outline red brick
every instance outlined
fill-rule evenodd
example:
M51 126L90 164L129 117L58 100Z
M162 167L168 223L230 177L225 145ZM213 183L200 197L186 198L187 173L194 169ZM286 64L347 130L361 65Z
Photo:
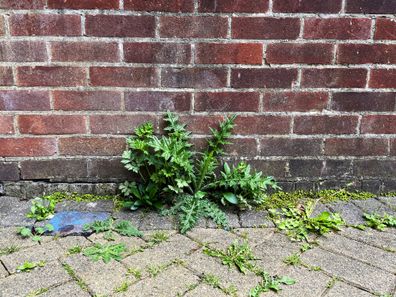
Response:
M297 69L232 69L231 76L231 83L232 87L237 88L291 88L293 84L297 78Z
M332 138L325 140L325 154L332 156L376 156L387 155L388 147L388 139L368 138L355 138L351 139L347 138Z
M86 32L88 36L118 37L154 37L155 31L155 20L153 16L137 16L115 15L86 15Z
M391 40L395 40L396 38L396 21L395 19L383 18L378 18L376 21L376 29L374 38L380 40L387 40L385 39Z
M132 43L124 43L124 50L125 62L132 63L149 63L172 64L187 64L191 62L191 45L187 44L175 43L162 43L140 42L136 42Z
M348 0L346 6L346 12L357 13L368 13L387 14L385 13L395 14L396 10L396 2L393 0L378 0L372 1L374 0Z
M234 139L229 139L230 144L226 145L225 144L224 150L226 155L238 158L241 156L245 156L256 157L258 153L257 141L253 138L232 138Z
M396 156L396 139L391 139L390 142L390 155L392 156Z
M88 175L88 168L87 159L53 159L51 160L31 160L21 161L20 164L21 177L25 180L44 180L56 181L69 182L86 180Z
M371 20L367 18L325 18L327 19L319 18L306 18L305 21L304 34L304 38L315 39L337 39L341 40L354 39L366 39L370 38L371 24Z
M263 52L263 48L262 44L254 43L227 43L201 43L196 45L196 63L199 64L262 64Z
M47 61L48 57L46 47L44 42L36 41L4 41L0 43L0 61L13 62L38 62Z
M41 116L37 115L22 115L18 117L18 123L19 129L22 134L35 134L39 135L54 134L71 134L86 133L85 116L59 115L45 115Z
M88 110L97 110L104 111L117 110L121 110L121 93L114 91L53 91L54 105L55 110L75 111Z
M273 116L267 115L265 116L240 116L235 119L236 126L234 129L235 134L248 135L252 135L259 134L257 135L280 134L290 134L291 118L287 116Z
M4 21L4 17L2 16L0 16L0 36L3 36L5 33Z
M280 178L280 179L285 177L286 171L285 173L287 166L286 161L270 160L256 160L254 159L250 161L249 162L254 169L258 171L262 171L264 175L274 176L276 178Z
M107 86L130 87L153 87L157 86L158 82L157 73L155 68L123 67L91 67L90 70L91 85L96 86Z
M72 137L68 138L59 138L59 155L76 156L118 156L122 154L126 147L126 143L124 138L115 138L81 137Z
M317 156L321 155L321 149L322 139L308 139L304 138L300 139L293 138L287 137L289 138L267 138L260 140L260 147L261 151L260 155L265 156Z
M334 93L332 100L331 109L339 111L353 112L370 111L381 112L392 111L396 111L396 93L369 92L342 92L338 93Z
M337 13L341 11L342 0L286 0L288 1L282 0L274 0L273 7L273 12L296 13Z
M198 12L227 13L241 12L248 13L264 13L268 11L269 4L268 0L253 1L249 0L219 0L215 1L211 0L199 0Z
M17 68L17 85L22 86L84 86L86 83L86 71L84 68L74 67L50 66L22 66Z
M0 66L0 86L12 86L14 83L13 75L11 67L4 67Z
M295 63L302 64L331 64L333 55L333 44L313 44L307 43L303 44L287 43L278 43L276 44L269 44L266 51L266 62L270 64L291 64Z
M41 9L45 8L46 1L44 0L17 0L19 1L13 0L3 0L1 1L0 2L0 8L3 9Z
M358 116L332 116L323 115L319 116L299 116L295 118L294 123L294 133L299 134L352 134L356 132L356 128L358 123Z
M124 0L124 9L128 10L139 11L149 11L172 12L193 12L194 8L194 0L169 0L165 1L161 0Z
M119 0L82 0L84 1L78 0L48 0L48 8L55 9L118 9L119 7Z
M81 35L81 19L79 15L50 14L14 14L10 16L10 27L11 35L18 36L32 36L36 35L41 36L76 36Z
M21 90L0 90L0 110L9 111L45 111L51 109L50 104L50 97L48 91Z
M227 79L227 74L225 69L199 68L166 68L162 70L162 87L187 88L218 88L225 87Z
M200 112L259 112L259 93L253 92L203 92L201 93L196 93L195 98L195 103L194 110Z
M90 117L90 121L91 131L94 134L133 134L135 128L143 123L148 122L152 122L156 128L157 124L157 120L156 117L149 115L95 115Z
M160 27L159 31L161 37L169 37L192 38L222 38L226 37L227 33L227 29L228 23L227 18L223 17L213 16L164 16L160 18Z
M391 114L393 115L367 115L362 117L361 128L361 133L366 134L396 134L396 114Z
M120 60L118 47L118 43L92 42L53 42L51 45L52 61L78 61L113 62L117 62Z
M341 64L396 64L396 45L384 44L373 44L375 45L367 44L338 44L337 62Z
M52 156L56 154L56 140L52 138L0 138L0 156L5 157L31 157L48 156Z
M328 93L322 92L275 92L264 94L264 111L285 112L291 112L295 111L297 112L320 111L326 109L328 101Z
M233 38L240 39L295 39L299 36L300 28L300 20L297 18L280 18L258 17L232 17L232 34Z
M302 74L302 87L319 88L362 88L366 86L367 70L365 69L360 69L338 68L331 68L327 69L303 69Z
M14 117L12 116L4 116L0 115L0 134L13 134L14 132L13 121Z
M371 75L370 79L369 86L373 88L396 88L396 69L372 69L371 71Z
M219 126L219 122L223 120L223 116L218 116L192 115L181 116L180 118L181 122L187 124L187 129L193 133L196 134L210 134L210 129L208 128L218 128ZM161 120L160 126L163 127L163 120Z
M125 106L126 110L131 111L189 111L191 106L191 94L187 93L167 92L156 92L129 92L125 94Z

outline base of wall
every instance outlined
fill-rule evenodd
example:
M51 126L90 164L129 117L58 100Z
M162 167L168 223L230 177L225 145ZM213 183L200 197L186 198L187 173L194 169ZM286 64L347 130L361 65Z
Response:
M24 181L22 182L6 182L0 183L0 196L11 196L29 200L35 197L53 193L54 192L65 192L85 194L108 195L114 195L119 193L119 183L110 182L108 183L57 183L33 181ZM346 188L350 190L355 190L371 192L375 194L389 192L396 192L396 180L338 180L330 179L328 180L278 180L278 184L283 190L288 192L298 190L314 190L331 189Z

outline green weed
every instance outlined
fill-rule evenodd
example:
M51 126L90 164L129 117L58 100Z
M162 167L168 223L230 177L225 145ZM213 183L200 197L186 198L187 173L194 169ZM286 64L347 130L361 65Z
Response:
M98 243L93 246L84 249L83 254L91 259L91 260L96 261L102 259L104 263L108 263L113 259L117 261L121 261L122 257L122 253L126 251L126 248L124 244L107 244L103 245Z

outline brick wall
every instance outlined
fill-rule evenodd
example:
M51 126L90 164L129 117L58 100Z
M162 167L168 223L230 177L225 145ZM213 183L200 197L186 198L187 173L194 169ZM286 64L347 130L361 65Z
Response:
M355 188L375 191L396 190L396 0L69 0L0 0L0 179L8 189L22 182L53 183L111 183L125 179L128 175L121 167L118 157L124 149L124 138L139 124L150 119L160 132L162 113L167 110L177 111L193 131L198 145L208 132L208 127L228 113L238 113L235 142L228 148L229 158L245 157L267 174L275 175L286 189L341 186L352 182Z

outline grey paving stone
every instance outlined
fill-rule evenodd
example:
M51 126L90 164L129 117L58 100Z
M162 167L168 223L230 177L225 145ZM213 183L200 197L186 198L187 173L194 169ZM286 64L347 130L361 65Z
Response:
M394 210L396 209L396 197L378 197L377 199L383 203L387 204L389 206Z
M152 240L154 235L158 233L162 233L170 238L176 234L177 234L177 231L175 230L163 230L159 229L157 230L145 231L144 230L143 235L144 233L143 238L145 241L150 241Z
M204 229L196 228L191 231L187 233L187 236L198 242L203 244L207 244L213 248L224 249L230 245L233 241L238 240L242 240L234 234L221 229Z
M241 228L233 230L233 233L237 234L239 236L243 239L247 239L249 243L250 246L255 246L269 240L276 235L276 239L279 240L280 238L278 237L279 233L278 234L277 229L271 228ZM281 241L289 243L291 241L286 238L286 236L282 236Z
M355 240L364 242L370 245L378 247L384 249L392 249L396 250L396 234L384 232L377 231L369 228L364 231L359 230L352 228L345 228L341 235L351 238Z
M213 287L206 284L200 284L199 286L188 292L183 296L185 297L226 297L228 296L219 289Z
M186 259L186 266L195 271L196 273L201 275L208 274L214 275L218 277L222 286L226 288L233 286L237 287L238 292L238 296L248 296L249 291L257 284L258 284L261 279L252 273L243 274L234 267L229 268L228 266L222 264L219 259L205 255L202 250L198 250Z
M21 201L17 198L13 197L3 196L0 199L0 226L4 227L11 226L22 226L33 225L34 220L26 218L26 214L30 211L31 203L30 201Z
M120 262L112 261L107 264L100 260L96 262L80 254L78 255L74 255L65 259L64 262L72 268L77 276L87 285L91 293L99 295L107 295L113 293L115 289L121 285L124 280L128 277L132 278L132 276L128 276L127 270Z
M355 284L372 292L380 292L389 293L393 290L396 280L396 276L387 272L353 259L316 248L317 249L309 250L302 255L302 260L306 263L312 266L319 266L324 271L347 281Z
M375 266L379 268L396 274L396 257L394 253L384 251L384 250L350 239L336 234L332 234L326 237L322 237L319 241L321 246L325 249L335 253L340 253L347 256Z
M0 278L3 278L9 275L7 271L4 266L0 263Z
M67 283L51 289L44 293L39 295L41 297L87 297L92 296L86 291L85 291L78 286L76 282L72 281Z
M376 199L370 199L366 200L357 200L353 201L354 204L359 207L365 212L372 213L376 213L381 214L386 213L395 215L396 213L395 211L385 204L382 203Z
M144 216L144 212L140 210L135 211L127 210L123 210L119 211L113 211L112 215L115 219L124 220L130 221L134 226L139 227L143 216Z
M21 248L24 248L38 245L38 243L31 240L32 239L23 238L19 235L17 234L18 228L19 227L7 227L5 228L0 228L0 248L5 248L9 247L14 246Z
M153 278L148 278L141 281L130 287L127 292L121 294L117 294L117 296L121 296L130 297L134 296L143 297L155 296L156 297L165 297L183 295L190 287L195 285L199 282L199 278L191 273L190 271L185 268L178 266L172 266L165 271L161 273L157 276Z
M322 203L317 203L314 210L313 211L311 215L311 217L315 217L322 213L323 212L327 211L327 212L331 211L327 206Z
M354 204L350 202L336 202L338 203L333 203L328 205L330 209L334 212L339 213L346 223L354 225L363 224L365 221L362 215L363 215L363 211Z
M246 211L240 212L240 217L241 227L247 228L254 227L274 227L274 226L273 222L269 219L268 214L266 211L257 211L251 210L253 211Z
M241 227L239 217L237 213L235 213L228 211L226 213L228 220L229 224L229 228L239 228ZM209 228L222 228L221 226L217 226L213 221L213 220L208 219L207 222L206 227Z
M142 217L139 228L141 230L153 230L157 229L170 230L176 230L177 228L176 221L174 216L162 216L155 212L149 212Z
M373 297L374 295L360 289L347 284L343 282L337 281L335 284L329 291L326 295L326 297L347 297L345 296L352 297Z
M56 240L57 243L65 250L67 250L73 247L78 246L82 247L86 247L92 244L91 242L84 237L82 236L66 236L68 237L63 237Z
M79 211L100 212L112 212L114 207L114 204L112 200L101 200L89 202L84 202L70 201L66 200L62 202L56 204L55 210L56 212L67 211Z
M104 233L94 234L92 235L88 238L90 242L94 243L109 244L107 243L115 244L124 243L125 245L129 250L138 248L145 245L146 243L145 241L140 238L136 237L131 237L121 236L113 231L113 235L114 241L110 241L110 242L103 237L105 237Z
M1 296L4 297L23 297L30 293L42 288L53 287L67 282L71 280L70 276L66 272L63 268L60 263L56 262L48 264L44 267L34 270L28 273L19 273L5 278L0 280Z

